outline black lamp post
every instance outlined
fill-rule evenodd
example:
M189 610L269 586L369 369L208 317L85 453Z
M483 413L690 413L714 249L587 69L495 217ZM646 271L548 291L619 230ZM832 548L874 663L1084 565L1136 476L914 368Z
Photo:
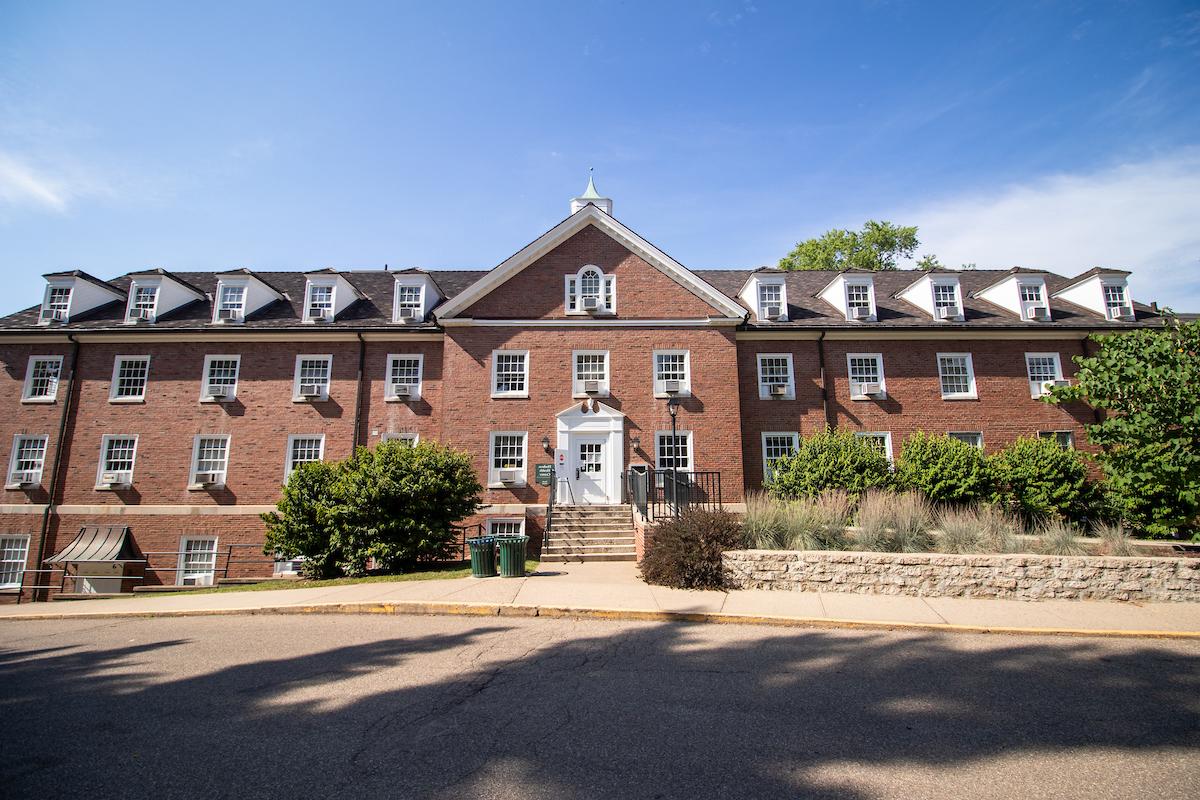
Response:
M671 496L674 516L679 517L679 509L677 499L678 486L677 479L678 446L677 435L677 415L680 402L677 397L672 396L668 399L667 408L671 418L671 443L672 447L671 480L672 491Z

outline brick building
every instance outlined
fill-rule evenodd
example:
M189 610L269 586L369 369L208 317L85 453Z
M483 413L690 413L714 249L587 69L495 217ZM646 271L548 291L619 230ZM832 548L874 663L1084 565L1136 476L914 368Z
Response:
M611 203L590 187L565 220L489 271L135 272L105 282L79 271L49 274L43 304L0 319L6 481L0 506L0 590L12 599L25 571L24 585L62 585L60 573L32 573L84 564L89 576L66 587L106 593L142 584L206 583L218 574L265 574L290 567L261 558L262 512L272 508L290 468L303 460L345 458L355 447L394 437L445 442L473 454L487 504L476 523L523 529L537 541L551 490L563 505L624 504L628 470L644 466L720 472L724 501L736 504L763 483L771 460L794 447L798 437L831 425L854 429L894 456L912 431L951 432L991 452L1020 435L1045 435L1081 445L1090 411L1038 402L1046 382L1069 379L1090 332L1159 323L1153 309L1130 302L1124 271L1096 269L1071 279L1040 270L913 272L781 272L776 269L691 271L613 217ZM533 464L551 461L557 449L564 459L554 488L536 485Z

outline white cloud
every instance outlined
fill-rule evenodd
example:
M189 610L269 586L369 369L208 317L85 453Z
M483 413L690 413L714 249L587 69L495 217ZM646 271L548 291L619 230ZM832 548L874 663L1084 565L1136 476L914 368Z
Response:
M11 156L0 152L0 204L21 207L34 207L61 212L66 210L70 196L68 192L61 182L37 171L29 165Z
M886 217L919 225L923 252L936 253L947 267L974 262L981 268L1032 267L1073 275L1097 265L1132 270L1131 284L1136 300L1154 300L1182 311L1200 311L1200 147L1136 163L1129 163L1086 174L1059 174L989 192L976 192L899 210Z

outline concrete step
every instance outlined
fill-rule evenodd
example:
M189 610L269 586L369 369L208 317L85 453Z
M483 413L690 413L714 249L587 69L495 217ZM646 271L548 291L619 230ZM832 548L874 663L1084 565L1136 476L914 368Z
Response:
M620 524L627 525L632 524L632 516L629 514L607 514L603 515L594 515L566 516L554 515L552 519L552 525L567 524L594 524L599 523Z
M552 546L568 544L589 545L627 545L632 546L635 540L634 536L629 535L594 537L574 537L554 535L549 539L548 546Z
M57 593L49 595L50 601L64 601L87 600L106 598L111 598L130 597L131 593L81 593L72 592L70 593Z
M600 537L611 535L628 536L635 536L635 530L631 527L623 527L619 526L588 528L560 527L554 526L549 533L550 537L565 536L570 536L579 538Z
M590 552L613 551L631 551L635 549L633 542L625 542L594 544L566 543L566 542L556 543L552 543L543 549L542 553L562 552L567 551Z
M155 594L170 593L186 591L193 591L199 588L205 588L205 587L170 585L150 585L146 586L134 586L132 592L140 594Z
M540 563L597 562L618 562L627 561L631 562L636 560L636 554L632 551L625 553L603 553L581 554L551 554L542 556Z
M622 510L629 511L633 507L629 504L592 504L576 505L556 504L554 507L554 513L577 511L588 512L592 511L617 510Z

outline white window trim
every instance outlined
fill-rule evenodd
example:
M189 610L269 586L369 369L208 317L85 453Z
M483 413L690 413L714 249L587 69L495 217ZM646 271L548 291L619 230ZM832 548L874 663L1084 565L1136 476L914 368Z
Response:
M755 309L756 320L760 322L772 322L777 321L766 317L763 313L764 306L761 297L761 286L778 286L780 290L780 305L781 315L778 321L789 321L786 281L782 279L773 279L769 280L757 279L754 286Z
M209 577L209 582L205 584L193 584L197 586L212 586L216 580L215 574L219 552L219 537L215 535L193 534L180 537L178 560L176 574L176 585L189 585L183 583L185 577L184 568L188 542L196 541L212 541L212 573Z
M216 403L217 399L208 394L210 371L212 362L220 360L234 361L236 365L233 385L228 387L229 391L226 399L232 399L236 397L240 378L240 355L205 354L200 391L200 403Z
M847 375L851 400L858 402L868 402L872 400L887 398L887 388L884 362L882 353L847 353ZM881 398L867 397L859 397L854 394L854 386L856 382L852 375L851 368L851 361L856 358L873 358L877 360L879 374L880 392Z
M609 350L573 350L571 357L572 389L572 398L577 399L594 396L599 397L609 397L611 382L611 358ZM598 392L591 396L583 391L583 381L579 380L577 370L577 356L582 356L596 355L604 355L604 378L599 381L600 385Z
M935 321L937 318L937 287L943 287L948 286L954 288L955 299L955 303L959 311L959 317L965 315L961 286L958 280L954 279L943 279L931 278L930 283L930 295Z
M787 389L783 400L796 400L795 374L792 353L757 353L756 358L758 370L758 393L759 399L772 399L767 386L763 382L763 358L781 358L786 359L788 370Z
M973 400L978 399L976 380L974 371L972 354L968 352L940 352L935 355L936 360L941 398L945 400ZM965 358L969 386L969 390L965 393L945 393L942 389L941 358Z
M493 535L492 528L495 523L519 523L519 535L525 535L525 517L497 517L487 519L487 535Z
M423 354L415 353L393 353L388 355L385 363L386 369L384 379L384 397L386 402L400 402L422 398L423 386ZM414 359L418 362L417 383L413 387L411 397L405 398L394 395L392 379L392 370L394 362L400 359Z
M696 472L696 453L694 443L694 433L690 430L682 430L676 429L675 436L686 438L688 455L688 468L676 471L689 474ZM656 470L666 469L660 463L661 450L660 445L661 439L673 435L670 430L655 431L654 446L654 461Z
M213 296L213 309L212 324L243 324L247 315L247 307L249 299L249 279L242 279L223 279L219 280ZM219 313L221 309L221 298L225 287L239 287L243 289L241 306L237 319L223 320L219 319Z
M49 436L45 434L16 434L13 438L13 443L6 483L6 487L14 483L13 477L17 469L19 450L18 446L20 441L24 439L41 439L43 443L42 453L43 455L41 467L37 471L36 485L40 485L43 478L46 458L48 454L48 446Z
M692 374L690 360L690 350L682 349L660 349L652 351L651 365L653 384L653 393L655 398L668 398L672 396L665 392L662 388L662 381L658 379L657 360L659 355L684 355L684 379L681 383L680 391L674 396L681 397L690 397L692 393Z
M22 392L22 403L37 404L51 404L56 402L58 390L62 380L63 356L33 355L28 359L25 379ZM44 397L31 397L34 365L38 361L58 361L58 377L55 382L54 394Z
M1075 450L1075 431L1066 429L1051 429L1049 430L1039 430L1037 433L1038 438L1051 440L1057 442L1058 436L1064 434L1068 437L1067 445L1063 449L1071 450Z
M529 461L528 454L528 431L490 431L489 435L487 456L488 476L488 489L501 489L527 486ZM500 481L498 475L499 470L494 466L495 442L498 436L519 436L522 440L522 475L515 484L505 484Z
M57 320L57 322L64 323L69 322L72 314L72 309L74 297L74 286L72 281L48 281L44 294L38 321L39 325L49 325L51 320L43 319L41 314L49 309L50 299L53 290L58 289L68 289L67 298L66 316L61 320Z
M530 389L530 351L526 350L493 350L491 354L491 387L490 397L497 399L515 399L528 398ZM524 374L524 391L511 391L501 392L497 391L497 371L498 359L499 355L518 355L523 356Z
M106 462L108 443L115 439L133 439L134 445L129 472L129 479L128 484L132 486L134 481L139 442L139 434L107 434L102 436L99 462L96 477L95 490L100 491L113 491L107 487L101 484L101 476L107 471Z
M1061 358L1059 352L1026 352L1025 358L1027 381L1030 387L1030 392L1031 398L1037 399L1045 396L1049 393L1044 389L1044 382L1040 382L1037 388L1034 387L1034 383L1030 367L1030 360L1034 358L1053 358L1055 367L1055 376L1050 380L1059 380L1063 379L1063 375L1061 363Z
M979 437L978 449L983 452L984 448L984 437L982 431L949 431L947 435L952 438L956 435L970 435Z
M112 377L110 387L109 402L113 404L144 403L148 389L151 364L151 355L115 355ZM136 396L116 397L118 385L118 376L122 362L129 360L146 360L146 375L141 394Z
M881 436L885 438L885 455L889 463L893 462L893 443L891 431L857 431L854 436L861 437L876 437Z
M1133 312L1133 306L1127 281L1121 280L1110 280L1101 280L1101 302L1105 319L1110 320L1119 319L1110 315L1107 294L1108 288L1118 288L1122 291L1123 305L1119 307L1122 313Z
M307 360L325 360L328 365L326 383L321 396L315 400L319 402L329 401L333 377L333 354L298 354L295 359L292 401L297 403L314 402L300 396L301 374L301 362Z
M611 316L617 314L617 282L615 274L607 274L596 264L585 264L576 273L564 275L564 307L566 315L579 316L591 316L588 312L577 306L580 295L581 278L584 272L591 270L597 272L600 276L600 300L603 301L606 293L606 285L611 285L611 305L606 306L597 311L596 315ZM575 286L575 301L573 304L571 287L573 281Z
M284 477L285 483L290 474L294 471L295 467L292 461L293 451L293 446L296 440L303 439L316 439L320 440L319 456L318 460L324 461L325 433L314 433L312 434L292 434L288 436L285 454L285 466Z
M31 534L11 533L2 533L0 538L11 539L20 539L24 540L24 560L16 581L12 583L0 583L0 590L6 590L19 589L23 582L23 576L24 572L29 570L29 560L31 540Z
M154 304L150 310L151 316L148 322L152 323L156 321L158 305L161 299L161 283L157 282L141 282L134 280L130 285L128 292L127 308L125 318L125 322L131 324L142 321L132 317L133 311L138 289L145 288L151 288L155 289Z
M1044 280L1017 279L1017 299L1020 318L1024 321L1034 321L1032 317L1028 316L1026 303L1036 301L1026 301L1022 299L1021 294L1022 288L1026 286L1034 286L1039 288L1041 299L1037 302L1049 309L1049 303L1048 288Z
M877 320L877 307L873 281L868 279L844 279L843 284L843 298L845 305L845 312L847 321L873 321ZM849 299L850 288L864 286L868 289L868 297L870 316L869 320L857 320L852 317L852 312Z
M769 483L771 476L771 471L768 463L767 450L767 437L789 437L791 440L793 452L798 451L800 442L800 436L798 431L763 431L760 438L762 458L763 476L763 484Z
M224 488L227 480L229 464L231 457L231 436L227 434L196 434L194 438L193 449L191 459L188 486L188 490L202 490L209 488L198 485L196 479L201 439L225 439L225 467L220 471L220 480L216 483L216 488Z
M400 287L419 289L419 306L417 310L420 317L411 324L423 322L426 312L426 286L423 280L396 280L393 289L393 308L392 323L397 324L404 322L399 318L400 306Z
M331 289L329 315L326 321L332 321L336 316L338 283L336 279L309 279L306 285L304 301L302 312L302 323L315 324L317 320L309 316L309 311L312 300L313 289L318 287Z

